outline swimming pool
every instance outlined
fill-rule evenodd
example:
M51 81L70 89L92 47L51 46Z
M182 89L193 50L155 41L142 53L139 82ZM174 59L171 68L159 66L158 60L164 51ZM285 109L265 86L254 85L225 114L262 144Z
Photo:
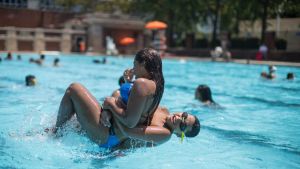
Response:
M75 81L82 83L100 100L111 94L113 90L118 88L118 79L125 68L132 66L133 58L107 57L108 64L92 64L92 59L101 59L101 57L89 57L81 55L66 55L60 57L61 67L55 68L51 66L55 57L47 56L45 66L39 66L28 62L30 57L39 58L35 54L22 54L22 61L2 61L0 67L0 168L126 168L130 169L141 168L153 169L160 168L168 169L199 168L290 168L300 168L300 82L297 78L300 74L300 68L279 66L277 73L278 78L272 81L259 79L260 71L267 71L267 67L262 65L245 65L230 63L221 63L197 61L188 61L167 59L163 60L163 69L165 77L165 92L161 104L167 107L172 111L188 111L199 117L202 125L201 133L196 138L186 139L182 145L178 138L173 136L170 141L158 147L133 149L123 152L115 152L111 154L101 149L86 137L77 132L71 127L65 132L64 136L56 138L42 132L44 128L50 127L55 123L58 107L65 90L69 84ZM211 87L214 100L221 105L224 109L213 109L201 106L194 98L194 90L200 84L206 84ZM26 87L24 83L25 75L32 74L37 77L38 83L36 87ZM284 79L288 72L293 72L297 75L295 81L288 81Z

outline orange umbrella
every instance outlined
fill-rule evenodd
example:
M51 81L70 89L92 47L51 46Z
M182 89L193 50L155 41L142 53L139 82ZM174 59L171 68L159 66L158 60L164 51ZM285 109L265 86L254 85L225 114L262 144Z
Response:
M131 44L135 42L135 39L130 37L126 37L124 38L123 38L118 42L122 45L127 45Z
M152 21L148 22L145 26L145 28L150 29L166 29L167 28L167 24L163 22L159 21Z

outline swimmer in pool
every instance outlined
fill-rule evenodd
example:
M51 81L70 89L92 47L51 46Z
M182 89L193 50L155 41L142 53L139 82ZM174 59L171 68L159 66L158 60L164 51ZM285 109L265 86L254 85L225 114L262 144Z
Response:
M117 99L114 97L107 97L101 107L89 97L80 97L80 99L76 101L72 100L68 93L75 86L79 86L76 91L76 95L90 95L82 85L77 85L71 84L62 100L59 110L56 124L56 128L61 127L74 113L74 106L80 113L76 112L82 125L88 132L92 140L103 140L102 136L95 135L95 126L91 126L90 122L96 119L100 119L95 121L107 127L111 127L111 116L116 121L128 128L133 128L139 125L147 126L150 125L151 119L159 104L164 90L164 80L162 70L162 63L158 52L152 49L146 48L137 53L134 60L134 65L133 69L125 70L124 75L129 75L125 78L129 80L131 71L135 75L136 79L133 83L128 100L127 105L121 99ZM90 111L98 111L98 113L89 114L92 112ZM83 121L79 118L83 116ZM83 107L83 103L87 103ZM96 115L102 115L100 117Z
M124 73L124 78L125 82L131 82L132 84L127 104L122 99L113 97L107 97L102 105L104 110L101 116L101 122L106 126L110 127L109 118L112 115L121 123L127 127L132 128L140 124L146 125L150 123L152 116L159 104L163 94L164 88L164 79L162 71L162 64L160 56L158 52L153 49L145 48L137 53L134 60L134 65L133 69L127 69ZM135 79L132 83L132 78L135 74Z
M41 65L39 66L43 65L45 59L45 55L43 54L41 54L40 57L41 58L34 61L34 62L39 65Z
M290 72L287 74L287 75L286 79L289 80L294 80L295 76L294 73Z
M55 58L53 62L53 66L55 67L59 67L60 58L59 60L59 58Z
M195 99L196 99L203 103L204 105L209 106L218 106L219 108L219 105L213 100L210 88L209 87L209 86L203 84L198 86L195 92Z
M27 75L25 78L25 82L26 86L35 86L37 82L36 77L32 75Z
M86 131L89 138L101 147L108 148L116 147L122 143L129 139L135 139L148 142L157 145L165 142L171 138L172 132L183 139L184 136L189 137L195 137L200 132L200 124L197 117L186 113L178 113L170 114L166 108L158 107L154 113L149 125L144 125L140 124L130 129L117 120L113 115L110 120L112 125L109 127L104 126L100 121L101 114L104 111L97 101L85 87L78 83L73 83L68 88L61 102L58 115L57 117L56 128L54 128L54 132L76 113L76 116L82 128Z
M269 69L269 73L263 72L261 73L261 77L267 79L275 79L276 77L276 72L277 68L273 65L271 65L267 68Z

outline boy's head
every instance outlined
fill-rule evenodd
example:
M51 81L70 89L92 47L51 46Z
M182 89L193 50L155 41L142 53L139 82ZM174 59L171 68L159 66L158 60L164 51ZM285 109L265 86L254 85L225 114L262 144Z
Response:
M31 75L27 75L25 79L26 83L26 86L34 86L36 84L36 80L35 76Z

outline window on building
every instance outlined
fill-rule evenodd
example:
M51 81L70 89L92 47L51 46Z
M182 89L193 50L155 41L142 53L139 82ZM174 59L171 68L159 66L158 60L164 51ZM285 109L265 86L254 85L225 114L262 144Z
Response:
M27 0L0 0L0 5L1 7L14 8L26 8L27 6L27 2L28 4Z

